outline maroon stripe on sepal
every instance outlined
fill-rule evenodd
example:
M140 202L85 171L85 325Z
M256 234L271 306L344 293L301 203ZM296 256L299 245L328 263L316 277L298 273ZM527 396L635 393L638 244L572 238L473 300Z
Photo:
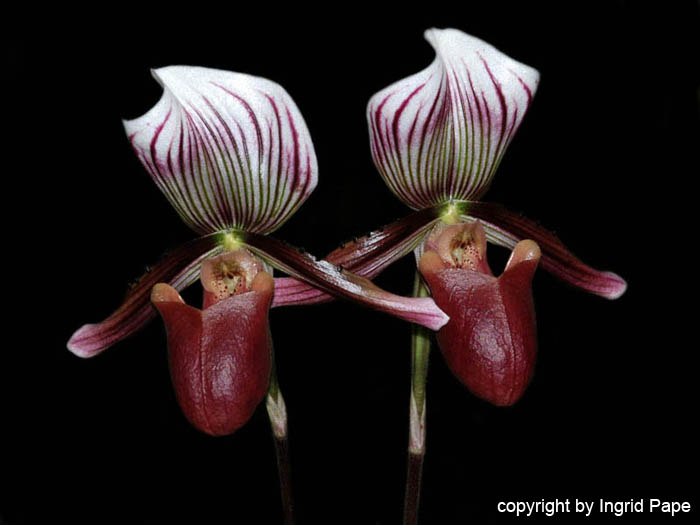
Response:
M340 265L344 269L366 278L373 279L389 265L412 251L432 227L439 218L443 206L435 206L409 215L365 236L347 243L330 253L324 260L335 265ZM294 278L275 278L275 294L272 307L280 306L314 304L334 300L333 296Z
M170 284L177 290L181 290L193 282L199 274L198 266L202 260L218 250L219 234L212 234L191 241L166 254L149 272L145 274L131 290L120 307L101 323L84 325L73 334L67 346L70 351L81 357L91 357L140 330L156 316L150 301L151 288L157 283L162 282Z
M542 251L541 267L560 279L580 289L610 299L616 299L625 292L627 285L624 279L612 272L596 270L581 261L552 233L524 216L510 211L498 204L479 202L468 202L466 206L466 213L471 217L480 219L483 223L489 239L497 244L511 248L521 240L531 239L538 243Z
M292 246L271 237L252 233L241 233L241 240L252 252L266 260L276 268L330 295L352 301L367 307L387 313L401 319L419 324L436 331L443 326L449 319L430 298L408 298L396 295L381 289L367 279L352 273L337 265L325 260L320 261Z

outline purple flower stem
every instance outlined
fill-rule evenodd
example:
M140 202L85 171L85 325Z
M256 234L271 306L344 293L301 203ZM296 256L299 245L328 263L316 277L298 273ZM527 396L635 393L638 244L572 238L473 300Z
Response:
M424 454L415 454L409 451L408 458L407 479L404 506L404 512L403 525L414 525L418 523L418 510L419 504L423 462Z
M285 525L294 525L294 520L290 460L287 421L286 406L277 381L275 361L273 356L269 388L266 403L267 410L271 425L277 461L280 485L280 491Z
M287 436L280 438L274 437L280 484L280 490L284 516L284 525L294 525L293 503L291 487L290 458L289 460L289 445Z

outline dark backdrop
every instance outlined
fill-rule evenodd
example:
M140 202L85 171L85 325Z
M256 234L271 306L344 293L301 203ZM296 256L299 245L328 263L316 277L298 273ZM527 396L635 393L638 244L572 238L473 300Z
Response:
M234 436L215 439L194 431L181 414L170 383L163 326L158 322L92 360L81 360L65 350L66 341L78 326L104 318L118 305L130 282L167 249L193 237L150 180L128 145L119 119L141 116L161 95L148 69L171 64L203 65L265 76L282 84L297 102L312 134L320 166L319 185L302 209L274 235L322 257L341 243L409 213L387 189L371 163L364 110L371 94L429 64L434 55L421 33L428 27L456 27L477 36L542 73L539 91L486 197L540 221L592 266L617 272L629 281L628 293L614 302L573 290L540 269L534 281L540 351L534 380L523 399L512 408L495 408L473 397L450 374L437 351L432 354L428 385L428 432L421 523L517 523L518 519L495 512L499 500L662 498L691 501L697 518L697 397L695 181L698 175L698 11L696 3L611 2L522 5L466 2L456 9L430 2L412 14L406 5L392 13L350 6L282 13L264 5L252 16L233 7L213 13L214 23L181 9L150 25L136 11L116 30L109 14L95 14L92 23L56 24L52 32L30 31L7 44L10 119L18 118L8 152L6 210L7 342L1 353L0 523L281 523L281 515L272 442L264 407ZM270 313L279 374L288 409L298 523L400 523L403 496L410 368L409 325L344 302L327 305L278 309ZM376 280L396 293L411 293L414 261L407 257ZM492 247L494 271L500 271L507 253ZM571 515L556 522L583 521ZM185 296L199 302L198 290Z

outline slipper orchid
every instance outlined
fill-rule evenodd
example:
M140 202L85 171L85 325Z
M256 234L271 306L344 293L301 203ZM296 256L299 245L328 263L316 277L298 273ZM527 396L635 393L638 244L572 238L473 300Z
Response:
M450 369L472 393L496 405L512 405L522 396L533 373L536 348L536 326L530 282L538 263L553 275L581 289L613 300L625 292L626 282L614 273L597 271L581 262L552 234L531 221L496 204L481 202L505 151L531 103L539 81L537 70L511 59L487 43L454 29L429 29L424 35L436 52L436 58L426 69L387 87L370 98L367 110L372 157L378 170L393 194L418 213L439 209L442 220L430 227L414 250L418 267L413 295L420 297L431 296L451 319L435 336ZM416 523L425 440L425 387L430 346L429 331L414 325L412 340L412 369L408 468L403 523ZM490 272L486 259L486 240L513 250L502 276L496 278Z
M119 309L101 323L84 325L71 337L67 348L80 357L91 357L144 327L155 315L149 296L167 325L172 376L183 411L196 427L211 434L231 433L249 418L267 384L271 348L267 335L267 314L275 286L268 263L302 280L279 279L282 299L274 305L303 303L309 295L334 294L436 329L448 320L431 298L402 298L379 289L368 280L349 273L339 266L362 254L355 250L336 261L320 261L267 235L287 221L315 188L317 181L317 161L308 129L294 102L281 86L265 79L237 73L196 67L172 66L152 72L164 89L161 99L146 115L123 123L131 145L151 177L182 218L200 237L174 250L139 281ZM197 280L201 273L205 292L204 309L200 311L185 305L177 293ZM213 265L228 268L238 287L226 287L224 295L213 295ZM414 232L403 229L385 231L384 236L404 238ZM279 415L285 411L278 398L267 410ZM434 217L419 217L419 230L426 227ZM235 396L240 407L223 407Z
M69 340L68 349L80 357L92 357L145 326L158 310L166 326L171 375L179 403L187 419L199 430L214 436L230 434L247 422L267 392L266 406L275 439L286 524L293 522L288 453L286 408L276 378L268 320L269 307L287 304L303 304L340 296L437 330L449 320L430 298L404 298L381 290L365 278L347 272L342 266L366 265L367 246L375 246L381 237L383 249L370 259L375 272L384 267L397 242L404 254L407 239L415 245L419 238L415 232L425 232L437 217L431 213L420 215L409 225L382 231L322 262L267 235L287 221L315 188L317 181L317 162L310 135L298 108L282 87L268 80L243 74L198 67L173 66L152 71L164 90L160 101L143 116L123 123L130 143L151 177L184 221L200 237L172 251L131 289L123 304L101 323L84 325ZM204 293L203 310L186 305L178 293L201 277ZM280 301L272 303L277 288L270 265L299 279L279 278Z
M510 384L515 378L512 372L469 380L468 362L488 356L499 361L501 367L512 366L502 359L512 351L512 364L534 360L534 316L531 312L531 299L519 298L529 295L529 282L541 249L542 267L570 284L610 299L618 298L626 288L625 282L617 275L592 269L573 256L555 236L534 223L497 205L478 201L487 190L500 161L530 105L539 81L538 71L508 57L487 43L454 29L431 29L424 34L436 52L436 58L428 68L380 91L371 98L367 111L373 160L384 180L397 197L413 209L422 210L443 206L442 223L447 224L480 222L475 228L447 228L439 238L433 235L416 250L419 268L439 306L452 318L438 334L438 341L452 368L474 393L498 404L513 404L524 390L523 382L532 372L519 376L518 385ZM485 262L486 240L515 250L505 273L495 282ZM464 263L478 266L456 272L453 268L459 267L446 246L459 242L465 233L479 240L469 242L472 255L463 246L459 249L466 254ZM521 341L529 341L518 350L501 346ZM437 243L442 248L425 253L427 242ZM517 290L505 285L519 273ZM502 319L494 301L501 302ZM527 260L528 271L519 272ZM525 245L518 244L525 239L533 239Z

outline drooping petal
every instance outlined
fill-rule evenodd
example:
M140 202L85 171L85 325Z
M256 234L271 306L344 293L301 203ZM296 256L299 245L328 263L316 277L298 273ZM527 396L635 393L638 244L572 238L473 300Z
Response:
M86 324L76 331L68 342L67 348L79 357L92 357L125 338L140 330L155 317L155 312L149 301L151 289L157 282L167 282L177 290L182 290L194 282L199 278L200 263L206 258L219 252L218 235L210 235L189 242L168 254L155 266L132 288L121 306L105 320L96 324Z
M282 87L271 81L249 75L199 67L171 66L152 71L154 76L164 89L162 99L148 112L139 118L124 122L125 130L137 155L158 186L188 225L198 233L204 234L231 228L266 233L273 231L288 219L310 194L317 184L317 161L308 129L295 103Z
M345 244L328 255L324 260L367 279L372 279L392 263L409 253L417 246L439 218L442 207L438 206L417 212L384 227L361 238ZM332 301L334 297L294 278L283 277L275 279L275 294L272 307L292 305L304 305Z
M419 262L419 270L426 280L437 303L450 317L450 322L437 332L438 344L452 373L475 395L499 406L511 405L522 396L533 374L536 350L536 322L531 290L531 281L540 256L539 249L534 241L527 240L517 245L503 274L497 278L489 274L448 266L434 250L426 251Z
M537 242L542 251L542 267L560 279L580 289L610 299L615 299L623 295L627 287L625 280L613 272L596 270L585 264L569 251L555 235L524 216L514 213L497 204L479 202L459 203L465 214L480 219L486 231L488 240L503 247L513 248L520 240L529 238Z
M392 315L398 318L422 325L433 330L437 330L446 323L449 319L430 298L409 298L396 295L383 290L367 279L356 275L327 261L318 261L310 255L302 252L287 244L268 236L242 232L240 240L249 250L275 267L333 296L346 299Z
M179 404L188 420L199 430L215 436L230 434L247 422L267 391L271 368L272 343L269 329L268 312L273 290L273 279L264 271L254 279L251 292L230 296L202 311L185 304L174 289L162 282L153 287L152 300L165 322L168 339L168 351L172 378Z
M538 84L539 74L535 69L515 61L481 40L454 29L430 29L424 35L436 51L436 58L428 68L388 87L374 95L369 102L367 111L372 155L378 170L392 191L406 204L416 210L451 200L476 200L486 191L504 152L529 106Z

